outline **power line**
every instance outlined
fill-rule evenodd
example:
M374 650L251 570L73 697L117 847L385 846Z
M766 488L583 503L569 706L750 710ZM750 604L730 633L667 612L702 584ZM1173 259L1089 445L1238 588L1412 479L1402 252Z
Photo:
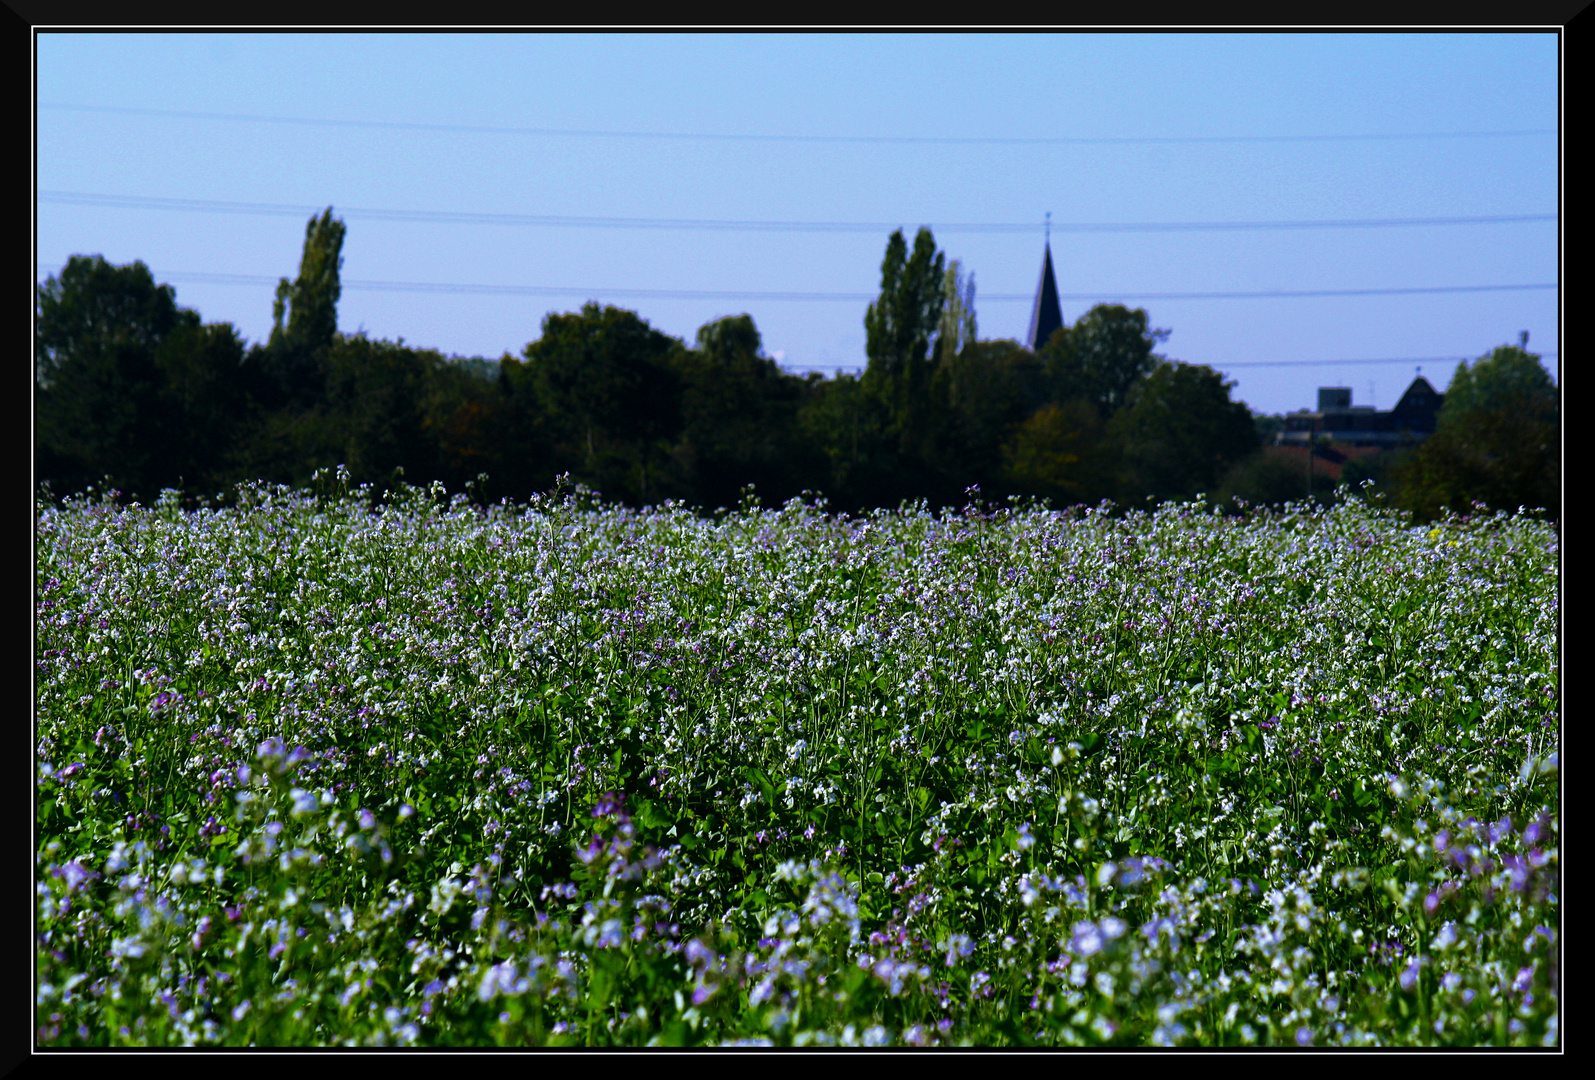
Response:
M346 208L340 212L345 218L430 223L558 227L793 232L882 232L903 227L902 223L700 219L543 215L360 208ZM1053 228L1066 233L1133 233L1407 227L1520 223L1558 220L1555 213L1532 214L1350 219L1136 223L1053 223ZM50 190L38 192L39 201L59 204L173 211L303 217L320 213L325 207L301 205L117 195ZM1044 229L1039 223L946 223L929 226L943 232L986 233L1037 233Z
M1237 292L1097 293L1075 294L1060 294L1060 299L1105 301L1109 299L1169 300L1305 298L1463 293L1557 289L1556 283L1514 284L1310 290L1280 290ZM1033 301L1033 296L1022 294L1006 294L986 298L993 299Z
M1477 360L1478 356L1450 356L1446 357L1421 357L1370 359L1297 360L1291 361L1262 361L1227 363L1215 363L1207 365L1216 369L1248 367L1279 367L1388 364L1416 365L1427 364L1438 364ZM1535 352L1537 356L1559 358L1559 353L1554 351Z
M1286 360L1225 363L1218 362L1205 364L1217 370L1245 367L1289 367L1351 365L1413 365L1470 362L1480 357L1459 355L1443 357L1419 357L1363 359ZM854 364L823 364L791 365L796 370L812 369L861 370L864 365ZM1538 351L1533 354L1540 357L1560 358L1557 351ZM1175 359L1177 363L1196 364L1201 362Z
M603 297L653 299L721 299L777 301L869 302L878 299L878 293L660 289L465 284L366 280L342 280L341 287L352 290L452 294ZM1079 301L1307 298L1462 293L1556 289L1556 283L1375 288L1327 290L1287 290L1232 292L1137 292L1131 291L1060 294L1060 299ZM154 273L166 281L249 286L275 286L278 276L175 271ZM986 302L1033 302L1032 294L994 293L979 298Z
M40 102L39 109L219 121L333 127L513 135L675 140L928 145L1137 145L1291 143L1496 138L1554 134L1554 128L1466 132L1416 132L1285 135L1076 137L916 136L868 136L686 132L662 132L431 123L294 117Z

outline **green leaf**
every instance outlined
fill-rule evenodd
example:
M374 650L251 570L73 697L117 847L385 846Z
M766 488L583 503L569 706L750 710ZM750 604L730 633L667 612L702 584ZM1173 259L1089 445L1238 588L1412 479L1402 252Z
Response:
M763 796L767 804L773 805L776 795L775 787L763 770L750 766L741 769L741 775L756 786Z

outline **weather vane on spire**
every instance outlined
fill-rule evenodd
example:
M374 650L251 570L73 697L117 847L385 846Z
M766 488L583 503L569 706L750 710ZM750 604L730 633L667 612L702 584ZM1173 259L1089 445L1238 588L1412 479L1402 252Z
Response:
M1045 242L1050 243L1050 219L1051 215L1050 211L1045 213Z

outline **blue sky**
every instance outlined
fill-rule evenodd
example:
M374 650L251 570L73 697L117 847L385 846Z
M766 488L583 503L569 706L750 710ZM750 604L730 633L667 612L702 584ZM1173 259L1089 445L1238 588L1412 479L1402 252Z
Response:
M1103 300L1147 308L1154 326L1172 330L1162 354L1224 371L1253 410L1274 413L1312 405L1318 385L1352 386L1355 403L1391 408L1424 357L1423 374L1444 390L1458 357L1476 357L1525 331L1557 375L1559 291L1544 287L1388 295L1191 299L1156 294L1542 286L1559 282L1558 39L1552 33L653 35L40 33L37 37L36 237L40 281L76 253L143 261L209 321L230 321L252 342L267 336L275 278L295 275L309 208L329 206L348 223L339 327L470 357L520 353L550 311L576 310L586 298L617 304L689 343L703 322L744 311L755 317L767 352L793 371L864 365L863 313L892 227L932 226L940 248L975 273L980 336L1023 338L1038 280L1046 214L1066 322ZM1354 227L1103 230L1077 226L1527 217L1538 220ZM572 290L541 294L376 288L364 282ZM758 227L680 227L679 221L760 223Z

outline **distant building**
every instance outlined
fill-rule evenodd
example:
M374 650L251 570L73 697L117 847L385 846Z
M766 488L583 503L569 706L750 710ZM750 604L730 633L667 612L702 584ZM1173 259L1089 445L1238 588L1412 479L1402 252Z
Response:
M1063 321L1050 251L1050 238L1044 245L1044 258L1026 344L1033 351L1039 351L1055 331L1063 326Z
M1320 387L1316 411L1302 410L1285 416L1285 428L1277 438L1277 444L1305 446L1309 441L1338 443L1356 447L1392 447L1417 443L1433 433L1444 395L1437 392L1427 380L1419 375L1409 386L1393 410L1385 412L1377 411L1371 406L1352 405L1352 390L1345 387Z

